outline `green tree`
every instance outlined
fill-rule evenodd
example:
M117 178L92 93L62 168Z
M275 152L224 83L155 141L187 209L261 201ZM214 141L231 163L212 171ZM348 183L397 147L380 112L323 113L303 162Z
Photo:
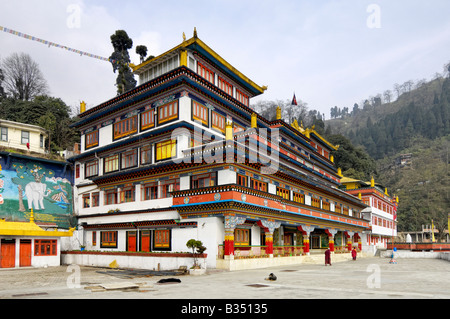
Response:
M137 53L140 57L140 63L142 63L147 55L147 47L143 45L140 45L136 46L136 55Z
M132 40L124 30L117 30L110 38L114 51L110 57L111 60L113 60L112 64L114 73L119 72L116 80L117 90L118 95L122 94L132 89L136 86L136 81L129 65L130 61L128 50L132 48L133 44Z

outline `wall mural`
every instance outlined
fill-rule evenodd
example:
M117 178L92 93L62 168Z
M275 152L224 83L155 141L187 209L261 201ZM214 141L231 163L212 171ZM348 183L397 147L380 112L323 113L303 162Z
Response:
M35 222L55 223L59 228L67 228L74 227L76 222L73 215L72 180L72 172L69 166L64 163L60 165L28 160L11 156L1 156L0 161L0 218L4 218L9 221L28 221L31 209L33 207Z

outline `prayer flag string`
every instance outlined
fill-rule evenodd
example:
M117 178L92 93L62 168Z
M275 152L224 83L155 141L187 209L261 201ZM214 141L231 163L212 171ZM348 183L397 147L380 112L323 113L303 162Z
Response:
M104 61L108 61L114 64L114 63L118 63L118 61L113 59L103 57L79 50L75 49L49 41L41 39L37 37L33 36L14 30L4 27L0 26L0 32L2 31L7 33L21 37L29 40L36 41L43 44L48 45L48 47L52 46L63 49L75 53L80 54L80 56L86 56Z

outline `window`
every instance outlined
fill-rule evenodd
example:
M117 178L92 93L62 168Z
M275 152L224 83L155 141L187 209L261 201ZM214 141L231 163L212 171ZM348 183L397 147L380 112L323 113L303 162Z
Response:
M145 184L142 188L142 197L141 195L142 200L148 200L157 199L158 197L158 187L157 183L148 183L150 184Z
M276 188L277 194L277 195L283 197L285 199L289 200L290 198L290 191L286 189L278 187Z
M41 133L40 135L40 147L43 148L44 146L44 137Z
M234 238L234 245L237 246L246 246L250 245L250 230L248 229L235 229Z
M90 206L90 194L84 194L82 197L83 204L83 208L89 208Z
M196 189L205 187L214 186L216 185L216 173L208 173L210 174L205 174L194 176L192 176L191 182L192 180L191 187L192 189Z
M228 94L228 95L233 96L233 86L229 83L219 76L218 79L218 84L219 88Z
M152 160L151 157L151 146L149 145L141 148L140 153L140 164L150 164Z
M137 132L137 115L132 117L131 117L121 121L114 124L114 139L118 139L119 138L124 137Z
M96 231L93 231L92 234L92 246L96 246L97 240Z
M160 184L161 190L161 198L165 198L173 196L170 193L173 191L178 191L179 189L179 180L168 180L161 182L161 186Z
M344 207L343 210L343 214L345 215L349 215L349 209L346 207Z
M27 131L21 131L21 144L28 144L29 142L29 134L31 134Z
M3 141L8 141L8 128L6 127L1 127L0 130L0 140Z
M104 173L107 173L119 170L119 154L117 154L104 158Z
M119 199L120 203L133 202L135 201L135 186L127 186L129 187L125 187L119 191Z
M155 109L151 109L147 111L146 111L141 114L141 131L154 127L155 124L154 119Z
M94 192L96 193L92 193L92 200L91 207L98 207L99 205L99 192Z
M178 119L178 100L177 100L175 101L174 101L158 107L158 125L173 120Z
M213 128L217 129L223 133L225 132L225 116L219 114L213 111L212 111L211 115L212 121L212 128L215 129Z
M80 164L76 164L75 171L75 176L76 178L80 178Z
M243 104L247 106L249 105L249 100L248 96L243 93L239 90L236 89L236 99Z
M174 140L169 140L157 143L156 146L156 161L159 161L176 157L176 148L177 142L174 138Z
M128 151L127 151L122 154L121 157L121 168L124 169L134 167L138 166L137 165L137 149L132 150Z
M170 230L155 230L154 233L154 249L170 249Z
M313 207L320 208L321 206L320 201L321 203L320 199L315 198L311 198L311 206Z
M253 188L253 189L265 192L267 192L267 183L258 180L252 179L251 180L251 188Z
M322 209L325 210L330 210L330 203L326 201L323 201L322 204Z
M247 176L239 174L237 174L237 184L241 186L248 187L247 182Z
M36 238L35 243L35 248L34 255L37 256L56 256L57 254L57 240L37 240Z
M101 234L101 244L100 242L101 248L117 248L117 231L102 231Z
M335 212L337 213L341 213L341 206L343 205L336 203L335 204Z
M212 71L202 64L198 62L197 63L197 72L200 76L204 78L208 81L214 84L214 80L215 76L214 72Z
M98 174L98 160L93 160L95 161L87 162L85 165L85 177L97 176Z
M94 131L85 135L85 149L88 149L99 145L98 136L98 130Z
M106 190L104 194L105 198L104 203L105 201L105 205L108 205L117 204L117 189L113 189L109 190Z
M192 103L192 120L197 120L201 122L203 124L207 126L209 125L209 120L208 114L209 116L209 111L207 107L193 100Z
M294 202L295 202L299 203L304 204L305 196L302 194L294 192L293 194Z

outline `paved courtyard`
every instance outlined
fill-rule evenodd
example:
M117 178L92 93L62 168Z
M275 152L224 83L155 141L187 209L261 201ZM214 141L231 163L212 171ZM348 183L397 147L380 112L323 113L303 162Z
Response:
M163 276L145 273L130 273L125 271L91 267L67 266L44 268L0 269L0 299L48 299L129 299L173 299L194 300L198 303L203 299L242 299L253 302L259 299L380 299L450 299L450 262L438 259L399 259L397 264L389 264L389 259L374 257L336 263L331 266L320 264L303 264L279 267L231 272L219 270L210 270L204 275L198 276L166 274ZM159 279L174 278L181 279L179 283L158 283ZM277 277L276 281L264 280L273 272Z

